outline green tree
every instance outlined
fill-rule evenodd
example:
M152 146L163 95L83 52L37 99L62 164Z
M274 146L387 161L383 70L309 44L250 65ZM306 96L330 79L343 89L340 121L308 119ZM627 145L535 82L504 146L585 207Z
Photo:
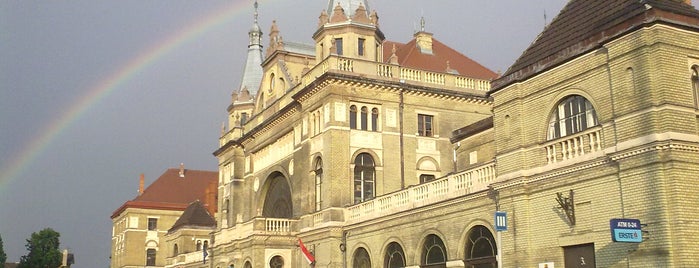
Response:
M22 256L18 268L54 268L61 265L62 258L62 254L59 249L59 240L60 234L49 227L38 232L32 233L31 238L27 240L26 248L28 251L28 255Z
M3 239L2 241L2 237L0 234L0 265L3 265L3 268L5 264L7 259L7 256L4 250Z

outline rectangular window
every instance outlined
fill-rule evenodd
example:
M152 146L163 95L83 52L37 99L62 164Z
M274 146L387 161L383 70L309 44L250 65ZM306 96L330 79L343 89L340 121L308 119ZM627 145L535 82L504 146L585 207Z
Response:
M245 125L246 121L247 123L248 118L248 114L246 113L241 113L241 117L240 124L241 126Z
M153 231L157 230L157 218L148 218L148 229L149 231Z
M424 183L432 181L436 179L435 175L427 174L421 174L420 177L420 183Z
M335 38L335 40L336 54L340 56L343 55L343 39L341 38Z
M358 41L358 54L359 56L363 56L364 54L364 47L365 39L361 38L359 38Z
M315 197L316 205L316 211L320 211L322 207L322 169L317 169L316 172L315 182L316 186L315 192L316 198Z
M418 135L421 136L428 137L432 137L433 135L433 116L431 115L418 114Z

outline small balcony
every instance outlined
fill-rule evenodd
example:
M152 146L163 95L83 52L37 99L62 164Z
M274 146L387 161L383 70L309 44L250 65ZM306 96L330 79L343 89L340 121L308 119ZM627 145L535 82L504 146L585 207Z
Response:
M299 220L275 218L256 218L244 223L240 223L232 227L222 229L220 234L223 239L222 241L228 241L237 240L249 237L253 235L276 236L292 236L297 234L299 229L298 224Z
M179 254L176 256L167 258L165 268L173 267L178 267L194 263L198 264L203 262L204 255L202 251L196 251L192 252Z
M601 140L601 127L598 126L585 131L550 141L544 144L546 159L548 165L569 161L575 159L580 160L587 159L587 155L602 151Z

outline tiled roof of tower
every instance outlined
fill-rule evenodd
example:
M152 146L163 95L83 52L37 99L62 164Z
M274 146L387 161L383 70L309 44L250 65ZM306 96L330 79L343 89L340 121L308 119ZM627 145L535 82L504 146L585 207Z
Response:
M557 17L552 21L506 72L492 83L493 92L517 81L521 81L538 73L556 66L572 58L597 48L601 44L644 25L659 22L695 27L699 26L699 12L690 5L679 0L571 0L561 11Z
M497 74L489 69L459 52L444 44L436 39L432 38L432 54L426 54L421 52L416 43L415 38L405 44L391 41L384 41L383 48L384 62L388 62L392 54L394 44L396 48L395 54L398 58L398 64L405 67L437 72L447 72L447 69L454 71L459 75L474 78L488 80L496 78Z
M112 218L116 217L127 208L132 207L152 209L173 210L183 210L192 202L196 200L206 200L206 189L212 184L216 184L218 180L218 172L214 171L208 171L184 169L184 177L179 176L180 169L171 168L167 170L157 179L144 190L143 193L132 200L126 202L112 214Z
M183 213L173 225L168 232L172 232L183 227L215 227L216 223L215 219L209 213L202 203L198 200L190 203Z

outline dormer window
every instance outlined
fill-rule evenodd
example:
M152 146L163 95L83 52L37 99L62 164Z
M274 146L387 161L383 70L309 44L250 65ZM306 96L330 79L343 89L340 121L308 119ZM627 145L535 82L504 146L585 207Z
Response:
M551 140L563 137L577 133L598 125L598 119L594 108L590 102L585 98L579 95L571 95L560 101L556 108L551 114L549 121L549 127L547 139Z

